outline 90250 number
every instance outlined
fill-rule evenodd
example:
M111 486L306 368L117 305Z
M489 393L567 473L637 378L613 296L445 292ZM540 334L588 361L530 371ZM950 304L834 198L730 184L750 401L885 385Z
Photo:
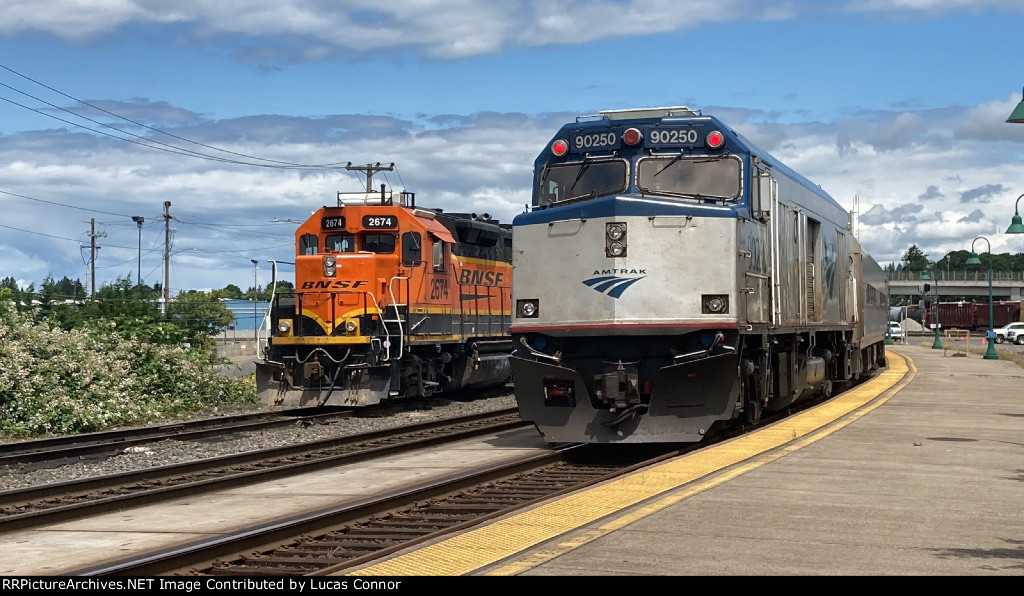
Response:
M654 129L649 132L650 144L695 145L699 138L699 134L697 130L692 128L671 128L667 129Z
M574 145L576 149L582 149L605 148L614 146L618 140L615 132L607 132L605 133L583 134L574 137Z

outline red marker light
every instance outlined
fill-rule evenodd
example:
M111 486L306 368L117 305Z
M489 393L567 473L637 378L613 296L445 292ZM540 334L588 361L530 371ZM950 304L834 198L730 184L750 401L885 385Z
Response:
M562 139L559 139L554 141L551 145L551 152L557 157L562 157L566 155L569 151L569 147L568 142Z
M722 132L715 130L717 131L712 131L707 134L705 141L706 146L711 149L717 149L723 146L725 141L725 138Z
M624 143L630 146L635 146L641 141L643 137L641 132L636 128L630 128L623 132L622 139Z

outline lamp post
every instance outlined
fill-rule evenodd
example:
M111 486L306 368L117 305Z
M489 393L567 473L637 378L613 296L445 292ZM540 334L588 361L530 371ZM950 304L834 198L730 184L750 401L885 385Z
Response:
M994 331L994 315L993 300L992 279L993 275L991 247L987 238L983 237L979 237L972 241L971 252L969 258L965 261L965 265L980 265L981 263L974 249L974 244L979 240L985 240L988 248L989 260L988 278L989 302L989 329L987 335L987 349L983 359L999 359L994 347L996 335Z
M1006 121L1008 123L1024 123L1024 93L1022 93L1022 99L1017 105L1014 109L1011 114Z
M257 272L257 268L258 260L254 259L250 259L254 267L254 295L253 299L254 307L254 345L257 355L259 352L258 328L257 301L258 295Z
M141 275L141 232L144 220L144 217L140 216L132 216L132 220L137 224L138 228L138 261L137 284L138 285L142 284Z
M1022 197L1024 199L1024 194L1020 195L1015 203L1015 215L1013 216L1011 224L1008 228L1005 233L1012 234L1024 233L1024 224L1022 224L1022 218L1019 212L1019 203Z
M934 281L927 271L923 271L921 275L921 280L933 280L935 298L934 302L935 318L933 325L934 334L933 349L943 349L940 337L939 297L938 292L937 273ZM935 266L933 263L930 267L933 272L935 271Z

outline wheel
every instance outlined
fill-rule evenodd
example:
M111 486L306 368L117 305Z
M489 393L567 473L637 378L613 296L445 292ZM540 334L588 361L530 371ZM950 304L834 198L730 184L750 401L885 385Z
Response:
M1005 339L1005 337L1001 335L997 335L996 340L995 340L997 344L1001 344L1004 343Z
M1018 345L1024 345L1024 334L1019 334L1014 342Z

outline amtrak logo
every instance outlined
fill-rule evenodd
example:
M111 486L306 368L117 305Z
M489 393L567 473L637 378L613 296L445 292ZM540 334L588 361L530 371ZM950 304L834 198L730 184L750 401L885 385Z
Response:
M595 271L593 277L581 282L597 291L617 299L630 287L637 282L646 277L646 269L637 270L621 269L612 269L610 270ZM640 277L621 277L618 275L640 275Z

